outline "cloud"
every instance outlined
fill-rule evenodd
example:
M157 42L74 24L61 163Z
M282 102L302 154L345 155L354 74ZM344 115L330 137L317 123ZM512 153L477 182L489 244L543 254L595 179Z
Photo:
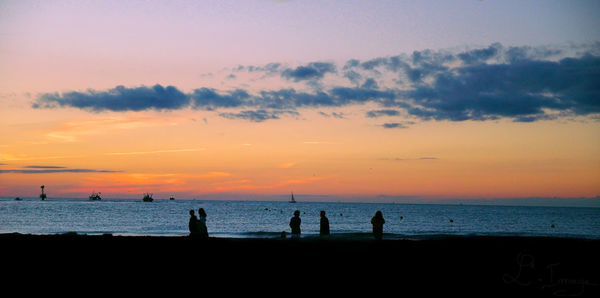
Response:
M407 110L409 114L424 119L460 121L467 120L486 120L502 118L511 118L522 121L531 121L548 118L547 110L568 112L575 115L585 115L600 112L600 57L587 55L580 58L566 58L556 62L548 61L523 60L513 64L483 64L461 67L455 70L442 72L433 76L434 82L429 85L421 85L404 93L404 97L414 100L415 105Z
M387 129L400 128L407 128L409 127L401 123L384 123L382 126Z
M175 87L171 86L164 87L158 84L151 87L144 86L131 88L120 86L104 91L98 91L90 89L85 92L79 92L75 91L62 93L48 93L40 95L33 104L33 108L72 107L97 112L109 110L112 111L138 111L151 109L160 110L170 110L183 108L189 106L189 97Z
M168 153L189 152L196 152L201 151L206 149L203 148L193 148L189 149L180 149L160 150L148 151L128 152L118 152L106 153L106 155L142 155L149 154Z
M281 63L269 63L263 66L246 66L240 65L234 69L232 70L235 72L248 71L246 72L252 73L257 72L261 72L265 73L265 75L269 76L275 74L280 74L283 66Z
M270 111L259 109L261 110L245 110L238 113L220 113L219 116L229 119L239 119L248 120L254 122L262 122L271 119L279 119L279 115L284 114L299 115L299 113L292 111Z
M57 127L51 127L49 131L44 135L50 139L68 142L75 142L81 138L117 130L135 129L142 127L147 127L173 125L177 124L178 119L171 117L122 117L90 117L62 123Z
M201 88L199 89L195 89L189 96L192 107L196 109L213 110L221 108L233 108L243 106L248 104L246 101L251 97L245 90L239 89L221 94L214 89L210 88Z
M343 119L345 118L344 113L340 112L339 113L335 112L331 112L331 114L330 114L320 111L319 114L325 117L333 117L339 119Z
M294 167L297 164L294 162L290 162L286 163L283 163L278 166L279 168L286 169Z
M190 176L193 178L209 179L218 178L228 177L232 176L232 174L225 172L208 172L206 173L194 175Z
M373 118L384 116L396 116L400 115L400 112L396 110L391 110L388 109L384 110L375 110L369 111L366 113L366 117Z
M260 66L240 66L232 71L264 72L282 78L279 89L264 89L252 92L241 88L225 91L202 87L185 94L173 86L164 87L160 85L129 88L121 86L105 91L89 90L85 92L45 93L37 97L33 104L33 108L72 107L92 111L123 111L195 109L217 111L221 117L259 122L280 118L281 114L298 115L298 108L343 107L362 104L379 105L381 109L367 112L366 117L394 116L405 115L412 120L437 121L495 120L504 118L523 123L577 116L592 116L600 114L600 43L564 46L508 47L495 43L485 47L454 52L427 50L387 57L377 57L364 61L350 59L342 66L343 73L338 73L336 64L327 62L313 62L292 69L276 62ZM310 91L293 89L289 84L304 81L313 87ZM381 125L386 128L405 128L405 123L396 122ZM320 80L328 73L337 79L324 83ZM225 109L244 109L240 112L221 111ZM332 116L344 114L337 111Z
M494 57L499 53L502 48L502 45L498 43L495 43L484 49L477 49L463 52L458 54L457 57L462 60L463 63L468 64L476 64L485 62L490 59Z
M75 169L63 167L51 167L27 166L21 169L0 169L0 173L9 173L32 174L36 174L59 173L110 173L123 172L121 171L107 170L85 169Z
M29 166L24 166L23 168L40 169L64 169L67 167L57 166L44 166L33 165Z
M365 80L365 81L361 87L361 88L366 89L379 89L379 87L376 81L372 78L369 78Z
M304 141L303 144L315 145L319 145L323 144L328 145L336 145L343 144L339 142L325 141Z
M395 161L410 161L429 160L439 160L439 158L435 157L427 157L409 158L401 158L397 157L399 158L388 159L390 158L382 158L378 160L384 160L384 161L388 160Z
M295 81L295 82L307 80L317 80L323 78L325 74L330 73L336 73L336 68L335 64L331 63L321 62L313 62L303 66L299 66L293 69L289 68L285 69L281 72L281 76L286 79Z

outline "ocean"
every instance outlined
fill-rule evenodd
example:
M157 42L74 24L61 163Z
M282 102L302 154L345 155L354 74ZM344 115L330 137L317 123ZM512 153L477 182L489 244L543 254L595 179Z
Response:
M211 201L189 200L156 200L150 202L128 199L104 199L100 201L91 201L87 199L63 199L51 198L45 201L35 198L26 198L20 201L3 197L0 201L0 233L47 234L77 233L82 234L144 235L161 236L182 236L188 234L189 209L204 208L207 214L207 227L211 237L239 237L243 238L264 237L279 237L282 231L290 232L289 221L295 210L300 210L302 237L311 237L319 234L320 210L326 211L329 220L332 237L370 238L372 229L370 220L377 210L381 210L386 222L384 226L384 239L409 238L420 239L451 235L536 236L543 236L600 239L600 208L468 205L363 203L300 202L296 203L267 201Z

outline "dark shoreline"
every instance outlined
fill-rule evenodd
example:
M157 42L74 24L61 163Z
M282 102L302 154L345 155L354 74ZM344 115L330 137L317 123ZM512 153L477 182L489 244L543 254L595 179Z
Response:
M47 276L54 270L64 270L75 278L93 272L111 271L111 275L137 279L146 274L186 278L190 268L200 269L204 281L227 281L276 284L297 280L302 283L325 281L330 282L336 277L352 285L365 289L374 284L384 287L407 287L429 291L465 292L544 295L569 294L597 295L600 291L600 240L568 238L474 236L450 236L424 240L362 240L310 237L298 239L256 238L210 238L205 240L193 239L186 236L128 236L68 234L56 235L15 234L0 234L0 245L4 256L11 256L9 269L18 274L27 273L33 266Z

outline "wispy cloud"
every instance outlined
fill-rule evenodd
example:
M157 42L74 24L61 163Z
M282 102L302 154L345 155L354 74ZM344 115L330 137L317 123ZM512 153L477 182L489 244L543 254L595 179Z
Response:
M50 139L68 142L74 142L82 137L100 134L117 130L125 130L148 127L170 125L174 125L178 122L168 117L153 118L153 117L114 117L95 117L91 119L82 119L75 121L70 121L62 123L57 127L53 128L44 135Z
M294 167L297 164L294 162L290 162L286 163L283 163L278 166L279 168L286 169Z
M189 152L196 152L205 150L205 148L190 148L188 149L175 149L163 150L145 151L125 152L116 152L106 153L106 155L138 155L151 154L168 153Z
M190 175L189 176L189 177L196 178L207 179L220 178L227 177L231 177L232 175L231 173L223 172L208 172L206 173Z
M279 119L281 114L287 114L297 116L300 114L294 111L278 111L280 110L273 111L269 111L260 109L262 110L248 110L242 111L238 113L220 113L219 116L230 119L239 119L248 120L254 122L262 122L271 119Z
M87 169L70 168L58 166L24 166L26 167L15 169L0 169L0 173L8 173L31 174L37 174L60 173L113 173L122 172L117 170L109 170Z
M23 168L41 169L63 169L67 167L59 166L43 166L35 165L32 165L28 166L24 166Z
M319 114L325 117L333 117L339 119L344 119L345 117L343 112L331 112L330 114L320 111Z
M439 160L439 158L435 157L427 157L409 158L402 158L399 157L395 158L381 158L377 160L388 161L410 161L427 160Z
M382 128L383 127L387 129L392 129L396 128L397 129L401 129L408 128L408 126L402 123L397 123L398 122L394 123L386 123L382 124Z
M4 153L0 155L2 160L9 161L21 161L38 160L59 159L63 159L76 158L87 157L84 155L74 155L52 156L31 156L23 154L6 154Z
M366 117L373 118L384 116L399 116L400 114L400 112L396 110L386 109L382 110L375 110L369 111L366 113Z
M304 141L303 144L316 145L324 144L325 145L337 145L342 144L341 142L323 141Z

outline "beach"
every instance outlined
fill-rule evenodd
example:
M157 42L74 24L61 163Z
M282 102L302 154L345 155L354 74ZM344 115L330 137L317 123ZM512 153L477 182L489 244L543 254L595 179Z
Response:
M265 287L296 284L304 288L316 288L324 283L341 291L352 291L358 289L435 292L455 293L557 295L594 295L599 292L600 240L540 237L446 236L418 240L412 239L376 240L333 237L307 237L298 239L258 238L211 238L204 240L181 236L132 236L64 234L38 235L12 233L0 235L0 244L6 256L11 256L8 268L15 276L29 275L34 267L36 275L64 279L83 279L100 274L114 283L125 280L175 280L180 281L199 278L208 283L244 284Z

